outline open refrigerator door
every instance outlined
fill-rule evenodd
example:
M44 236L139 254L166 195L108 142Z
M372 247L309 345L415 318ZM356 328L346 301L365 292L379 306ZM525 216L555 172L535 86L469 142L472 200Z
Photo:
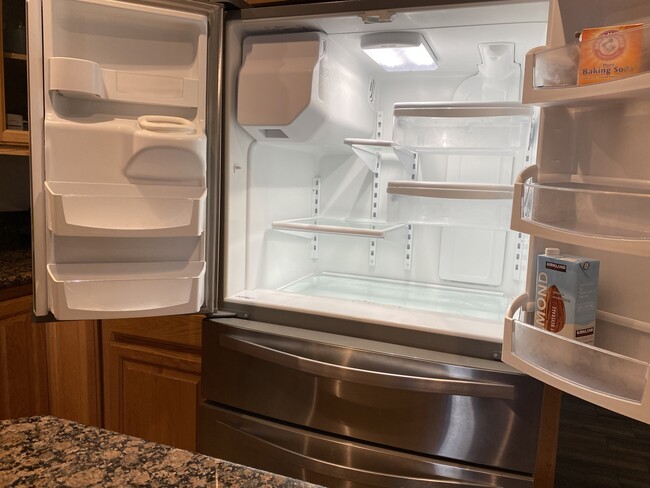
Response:
M106 0L30 1L30 89L33 126L32 149L35 315L51 313L58 319L93 319L198 312L203 305L208 272L206 264L207 249L206 212L210 198L206 183L216 165L214 141L207 136L218 119L219 110L206 112L208 101L219 100L207 89L220 70L219 36L208 37L209 28L220 33L222 6L143 4Z
M512 221L512 228L532 235L527 292L512 303L505 323L503 361L546 383L582 399L650 424L650 386L648 382L650 359L650 317L647 299L650 270L650 175L645 155L647 151L647 129L650 123L650 75L648 71L650 36L646 27L650 13L647 5L634 2L589 2L556 0L551 3L548 38L545 46L534 49L527 55L523 99L525 103L542 107L537 165L525 169L516 180ZM545 314L547 298L542 269L536 270L535 260L547 248L556 248L569 255L600 262L596 318L588 324L593 340L586 344L577 334L567 337L534 325L536 316ZM590 39L586 35L598 31L597 36Z

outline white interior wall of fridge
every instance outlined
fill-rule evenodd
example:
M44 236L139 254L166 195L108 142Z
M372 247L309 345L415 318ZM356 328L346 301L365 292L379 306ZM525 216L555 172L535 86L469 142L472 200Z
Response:
M43 1L43 49L42 82L33 76L31 90L44 92L44 141L33 162L45 176L41 194L35 195L36 205L45 207L46 238L43 261L47 264L47 275L35 278L47 283L48 308L37 306L36 314L51 312L59 319L136 316L196 312L203 302L205 265L206 132L205 127L207 20L205 15L110 0ZM30 42L38 42L36 32Z
M527 51L546 37L547 4L540 2L499 4L398 13L391 24L367 25L358 17L279 19L229 23L226 34L229 42L225 59L226 121L226 235L224 299L228 301L438 331L443 333L501 342L506 303L524 289L525 273L512 267L522 242L500 222L489 224L489 230L474 230L485 223L461 221L480 211L475 201L413 197L387 194L388 183L411 179L411 170L389 147L381 149L380 172L373 157L362 158L343 139L394 140L393 113L395 103L454 102L454 94L461 83L475 75L481 60L478 44L490 42L514 43L514 62L521 64ZM305 142L254 140L256 129L237 125L237 90L243 40L254 33L312 31L325 33L330 53L340 49L354 61L344 68L363 81L357 95L364 98L351 125L356 132L337 133ZM475 154L434 151L422 155L416 180L508 185L530 160L510 154ZM386 73L360 50L360 37L366 33L405 29L422 33L439 59L439 70L432 72ZM441 218L412 223L419 205L428 216L438 212ZM471 268L486 268L469 278L460 275ZM489 262L476 257L476 253L490 256ZM373 203L378 211L373 222ZM316 227L308 227L319 217ZM495 250L484 252L492 244Z

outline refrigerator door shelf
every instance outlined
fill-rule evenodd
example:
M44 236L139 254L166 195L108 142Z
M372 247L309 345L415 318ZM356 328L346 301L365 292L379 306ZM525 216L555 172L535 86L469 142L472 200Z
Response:
M578 78L580 51L589 51L596 39L553 47L541 46L530 50L526 57L523 96L523 103L535 104L540 106L555 105L577 106L590 105L600 102L615 102L632 98L638 100L650 98L650 74L647 70L648 58L647 49L640 52L639 69L630 71L629 75L605 78L596 83L579 84ZM626 30L624 36L649 36L650 32L648 26Z
M182 262L61 264L48 264L49 308L58 320L74 320L100 318L114 318L178 314L199 310L203 302L205 262Z
M513 189L512 185L470 184L464 183L432 182L390 181L387 188L390 198L388 204L388 220L396 222L407 222L413 224L436 225L446 227L469 227L477 229L502 230L509 230Z
M650 257L650 188L646 182L608 179L604 185L601 179L575 175L554 175L544 178L543 183L537 182L537 167L533 166L523 171L516 180L512 219L512 228L536 236L588 247Z
M359 220L337 219L318 217L308 218L273 222L272 228L293 233L303 233L305 237L311 237L312 234L333 234L345 236L349 236L375 238L387 238L392 233L404 228L404 224L396 223L388 223Z
M72 236L117 237L157 237L198 236L203 233L205 226L205 207L206 189L198 187L136 185L60 182L45 182L48 206L48 227L55 235Z
M199 93L199 86L198 79L191 79L178 77L131 72L103 68L97 63L89 60L64 57L51 57L49 63L49 90L70 98L89 99L101 99L111 101L194 108L198 107Z
M505 327L502 360L507 364L541 381L582 399L644 422L650 422L650 354L650 324L600 311L597 315L595 339L595 346L586 344L566 338L513 318L514 313L509 313L505 321ZM516 312L517 306L513 305L509 312Z
M459 102L455 103L424 103L394 104L394 138L397 145L411 147L415 150L440 151L480 151L499 154L528 149L531 141L531 130L535 108L523 106L515 102L490 103L484 102Z

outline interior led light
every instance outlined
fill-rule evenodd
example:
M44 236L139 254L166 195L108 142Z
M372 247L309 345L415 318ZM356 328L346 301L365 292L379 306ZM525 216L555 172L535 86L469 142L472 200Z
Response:
M420 33L412 32L382 32L365 35L361 38L361 47L363 51L385 70L390 72L399 71L424 71L437 69L437 59L425 39Z

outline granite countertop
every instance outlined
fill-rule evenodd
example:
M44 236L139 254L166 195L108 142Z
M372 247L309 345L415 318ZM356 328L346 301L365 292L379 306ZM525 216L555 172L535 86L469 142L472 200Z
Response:
M0 421L0 486L23 487L174 487L309 488L315 485L163 445L54 417L43 416Z
M21 212L0 212L0 290L32 284L31 238L31 224L29 211Z

